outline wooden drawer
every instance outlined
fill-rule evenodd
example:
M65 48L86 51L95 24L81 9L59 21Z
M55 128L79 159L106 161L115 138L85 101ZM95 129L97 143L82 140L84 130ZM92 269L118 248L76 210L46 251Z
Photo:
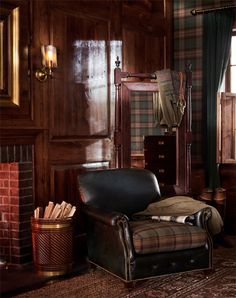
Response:
M176 137L174 136L146 136L144 140L144 150L147 151L152 150L150 151L164 152L172 152L173 154L173 150L176 151Z
M156 176L158 180L160 186L171 185L176 184L176 136L146 136L144 142L144 150L145 164L145 168L153 172Z
M145 162L150 163L154 162L155 163L161 164L166 163L172 163L172 164L176 162L176 155L172 153L166 152L164 149L163 152L153 151L144 151L145 161Z
M151 171L155 174L157 178L159 183L164 183L165 185L176 184L176 169L175 165L171 167L172 166L164 167L157 166L154 164L147 164L146 163L145 168Z

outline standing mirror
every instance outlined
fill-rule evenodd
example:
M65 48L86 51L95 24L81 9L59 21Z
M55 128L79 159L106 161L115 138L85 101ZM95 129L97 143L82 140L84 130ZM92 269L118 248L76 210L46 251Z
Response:
M160 92L158 84L156 81L156 74L144 73L136 73L122 72L117 61L115 71L114 69L116 92L115 121L115 128L114 139L115 147L116 167L137 167L149 169L156 175L163 193L168 193L173 190L177 194L185 194L190 193L191 161L191 73L190 68L187 69L186 74L185 90L186 106L184 114L180 125L170 131L163 127L156 125L155 113L153 113L153 97Z

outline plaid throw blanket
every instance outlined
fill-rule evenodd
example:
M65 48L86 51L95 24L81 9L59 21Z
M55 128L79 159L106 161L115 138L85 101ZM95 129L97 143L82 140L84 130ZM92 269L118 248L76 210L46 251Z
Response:
M186 104L185 97L184 99L185 93L185 74L181 72L172 71L168 69L163 69L155 72L159 89L159 92L154 92L153 97L153 102L154 114L156 122L158 126L167 126L168 128L175 127L180 125L183 117Z

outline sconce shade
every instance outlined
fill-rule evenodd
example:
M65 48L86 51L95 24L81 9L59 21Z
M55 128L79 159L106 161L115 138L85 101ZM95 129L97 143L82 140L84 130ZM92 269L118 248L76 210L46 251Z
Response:
M48 68L56 68L57 66L57 51L56 47L55 47L51 45L44 45L41 47L42 59L42 65Z
M42 66L41 68L36 70L35 75L38 80L42 82L46 81L48 78L48 77L52 78L53 76L53 69L57 67L57 48L51 45L43 45L41 46L42 62Z

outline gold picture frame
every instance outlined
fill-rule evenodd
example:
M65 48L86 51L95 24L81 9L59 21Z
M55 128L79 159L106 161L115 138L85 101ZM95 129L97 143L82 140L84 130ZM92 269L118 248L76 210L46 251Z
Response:
M7 7L1 6L0 9L0 107L19 107L19 7Z

